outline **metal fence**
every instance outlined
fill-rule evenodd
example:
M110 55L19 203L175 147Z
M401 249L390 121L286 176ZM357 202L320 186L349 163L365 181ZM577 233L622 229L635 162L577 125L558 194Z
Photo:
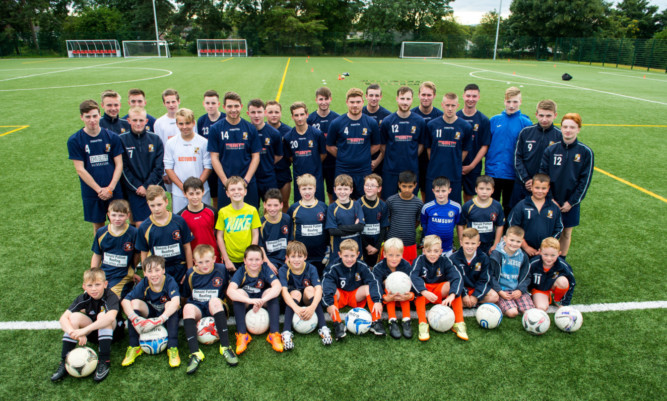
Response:
M498 39L498 57L503 58L583 63L635 69L658 70L667 71L667 40L648 39L582 38L559 38L552 40L539 37L515 37L505 36ZM383 40L376 40L361 33L330 33L316 39L311 35L293 35L286 39L263 39L251 36L246 37L250 55L313 56L361 56L398 57L402 40L434 41L443 42L443 58L493 58L495 37L484 35L464 36L460 35L413 37L397 39L398 35L393 35L393 39L386 39L387 35L382 35ZM65 41L71 39L101 39L132 40L154 40L154 31L117 33L111 32L80 34L75 36L62 33L39 32L36 46L34 36L14 34L10 37L4 36L0 42L0 57L67 56ZM183 35L167 35L163 38L169 42L171 54L177 56L196 56L196 38L225 39L218 33L190 33Z

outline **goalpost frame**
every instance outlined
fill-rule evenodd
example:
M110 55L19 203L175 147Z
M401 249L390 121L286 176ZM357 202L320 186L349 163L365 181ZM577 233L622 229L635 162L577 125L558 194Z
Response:
M163 40L126 40L122 42L123 52L123 58L168 58L172 56L170 56L169 47L167 41ZM153 55L133 55L129 53L127 45L137 43L153 44L156 49L156 53Z
M442 59L443 42L425 42L407 41L403 41L401 44L400 58L417 58L438 59ZM426 55L420 55L414 54L406 55L405 48L405 44L412 45L416 45L419 47L426 47L429 45L436 47L437 45L437 51L433 53Z
M247 44L246 39L197 39L197 53L198 57L248 57Z
M120 46L117 40L111 39L81 39L77 40L66 40L66 46L69 59L70 58L110 57L122 57Z

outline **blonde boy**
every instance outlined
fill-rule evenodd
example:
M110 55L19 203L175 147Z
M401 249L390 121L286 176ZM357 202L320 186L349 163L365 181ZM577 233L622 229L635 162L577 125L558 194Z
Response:
M286 305L282 340L285 350L290 350L294 348L292 328L292 321L295 314L301 319L309 320L315 313L318 319L318 332L324 345L331 345L332 339L330 330L326 325L324 313L320 302L322 298L322 287L317 270L313 265L306 262L308 254L307 248L302 242L292 241L287 246L286 253L287 261L279 270L279 279L282 286L282 296Z
M257 245L259 240L259 229L261 226L260 218L256 208L244 202L244 198L247 192L245 180L238 176L231 176L226 183L226 193L232 203L219 210L216 226L217 234L217 241L223 261L228 271L236 271L236 264L242 263L244 256L244 252L249 245Z
M463 293L463 278L461 272L451 263L450 259L442 255L442 240L436 235L425 236L423 252L415 261L410 275L414 290L422 295L416 297L415 304L419 321L419 341L426 341L430 339L429 332L429 326L426 319L426 302L449 306L453 309L455 316L455 323L452 330L460 339L467 341L468 337L465 323L463 317L461 293Z
M61 316L59 321L63 332L61 359L57 369L51 377L51 381L59 381L68 375L65 366L65 359L68 353L78 345L82 346L87 344L89 335L95 335L99 344L99 361L93 379L96 383L103 381L109 373L111 345L114 330L116 326L116 318L119 311L119 299L112 291L108 289L104 271L98 267L84 271L83 278L83 286L84 294L78 296Z
M573 291L576 284L571 266L561 256L561 249L559 240L552 237L548 237L543 240L540 247L540 254L531 260L530 265L530 282L529 287L535 307L546 311L552 300L559 306L565 306L570 305Z

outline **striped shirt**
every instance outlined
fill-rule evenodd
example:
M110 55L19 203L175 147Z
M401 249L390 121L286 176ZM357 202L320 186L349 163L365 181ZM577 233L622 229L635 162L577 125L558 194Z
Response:
M389 210L390 226L387 238L391 238L396 237L402 240L405 246L411 246L416 244L416 225L420 220L420 215L423 204L422 200L415 196L408 200L401 199L400 194L396 194L389 197L386 202Z

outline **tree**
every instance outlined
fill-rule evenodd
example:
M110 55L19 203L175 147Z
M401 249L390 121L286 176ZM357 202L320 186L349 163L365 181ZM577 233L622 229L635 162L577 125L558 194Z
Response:
M648 0L624 0L616 5L616 9L612 11L610 19L618 21L620 26L624 27L625 37L636 38L650 38L660 30L659 21L658 6L653 5L649 5Z
M479 25L475 28L472 39L472 57L485 58L492 56L494 48L496 31L499 16L497 11L492 11L483 15ZM501 19L499 36L502 37L505 35L506 23Z
M535 37L551 40L561 37L588 37L593 36L602 30L606 22L605 12L606 8L604 0L513 0L510 8L511 14L508 20L508 27L511 34L516 37L524 36Z

